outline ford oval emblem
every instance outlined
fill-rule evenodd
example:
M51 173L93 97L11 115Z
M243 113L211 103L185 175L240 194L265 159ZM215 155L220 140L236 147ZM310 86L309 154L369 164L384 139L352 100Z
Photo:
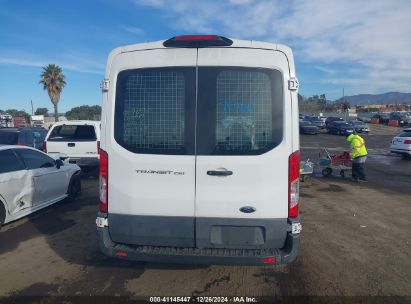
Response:
M257 210L253 207L249 206L244 206L246 207L241 207L239 210L244 213L252 213L256 211Z

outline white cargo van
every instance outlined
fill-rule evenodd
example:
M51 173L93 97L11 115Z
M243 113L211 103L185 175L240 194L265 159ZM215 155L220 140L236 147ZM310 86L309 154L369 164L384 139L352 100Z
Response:
M132 45L114 49L109 55L103 87L103 95L100 164L100 209L96 221L100 247L106 255L132 260L179 263L220 264L271 264L288 263L295 259L298 251L301 226L298 215L299 169L298 82L296 78L293 56L290 48L282 45L253 41L231 40L221 36L207 35L203 36L178 36L165 41Z
M45 139L45 151L49 154L66 154L69 158L69 163L77 164L85 171L91 170L99 165L99 155L98 151L100 143L100 122L98 121L78 120L80 121L66 121L56 122L50 129Z

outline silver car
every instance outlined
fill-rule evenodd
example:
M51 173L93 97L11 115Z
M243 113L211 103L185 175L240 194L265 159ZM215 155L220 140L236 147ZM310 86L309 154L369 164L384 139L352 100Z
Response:
M55 159L44 153L33 148L20 146L8 145L0 145L0 226L5 223L18 219L57 202L69 196L75 196L81 191L80 172L80 168L75 164L66 163L60 158Z
M409 128L404 130L398 135L393 138L391 143L390 150L392 153L401 154L407 157L411 156L411 128Z

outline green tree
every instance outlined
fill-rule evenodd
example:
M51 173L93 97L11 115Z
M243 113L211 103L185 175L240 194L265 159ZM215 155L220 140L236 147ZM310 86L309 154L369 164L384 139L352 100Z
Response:
M65 115L68 120L100 120L101 116L101 107L98 105L91 106L85 105L79 107L75 107L68 111Z
M41 80L38 82L43 85L43 89L47 92L54 107L54 111L55 121L58 122L58 105L60 98L61 93L66 84L65 77L62 73L62 69L58 66L54 64L49 64L48 66L44 67L42 72L40 76Z
M37 108L35 112L35 115L42 115L47 116L48 114L48 109L46 108Z

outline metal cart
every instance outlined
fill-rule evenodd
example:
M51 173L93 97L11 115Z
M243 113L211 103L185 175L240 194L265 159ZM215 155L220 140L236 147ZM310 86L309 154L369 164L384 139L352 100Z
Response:
M300 161L300 171L299 169L300 175L300 180L304 182L313 172L314 170L314 163L308 159L305 161Z
M346 152L340 155L331 155L325 147L319 154L319 167L320 165L322 175L326 177L331 176L334 171L339 172L340 176L344 178L346 176L346 172L352 170L352 158L343 158L340 156L345 156L350 153Z

